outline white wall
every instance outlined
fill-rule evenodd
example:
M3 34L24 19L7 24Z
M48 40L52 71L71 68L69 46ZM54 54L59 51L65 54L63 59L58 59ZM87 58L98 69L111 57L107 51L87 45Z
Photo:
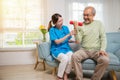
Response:
M65 0L47 0L47 23L51 20L51 16L55 13L57 13L61 14L64 19L64 21L66 21L65 18Z
M22 50L13 50L15 49L11 50L5 49L7 50L0 50L0 66L5 65L16 65L29 64L34 64L35 62L35 49L28 49L24 50L26 49Z

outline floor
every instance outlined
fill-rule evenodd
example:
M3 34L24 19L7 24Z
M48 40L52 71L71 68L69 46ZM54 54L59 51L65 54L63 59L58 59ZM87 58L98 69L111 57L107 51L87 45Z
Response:
M41 64L40 63L36 70L34 70L34 65L21 65L7 66L0 66L0 80L56 80L56 76L53 76L51 73L52 68L48 68L47 66L47 70L43 71L42 66L41 68ZM83 79L85 80L89 80L91 79L85 78ZM70 78L69 80L71 80Z

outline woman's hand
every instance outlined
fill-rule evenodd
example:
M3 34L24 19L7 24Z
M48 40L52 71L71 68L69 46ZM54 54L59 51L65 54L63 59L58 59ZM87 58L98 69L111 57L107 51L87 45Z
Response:
M71 37L73 35L76 35L76 30L72 30L70 33Z

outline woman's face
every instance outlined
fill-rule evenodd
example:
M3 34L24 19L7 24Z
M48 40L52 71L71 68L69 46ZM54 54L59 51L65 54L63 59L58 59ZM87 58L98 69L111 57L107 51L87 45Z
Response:
M63 24L63 18L61 17L59 17L58 20L55 25L56 25L57 28L61 28L61 27Z

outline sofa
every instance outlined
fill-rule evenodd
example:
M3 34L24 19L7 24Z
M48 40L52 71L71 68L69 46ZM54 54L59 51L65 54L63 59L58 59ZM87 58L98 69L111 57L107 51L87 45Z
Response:
M107 39L107 48L106 50L109 55L110 59L110 61L109 65L107 69L107 71L110 71L111 76L112 74L113 80L118 80L115 72L119 72L120 70L120 32L109 32L111 33L106 33ZM44 62L48 65L53 67L55 71L58 66L59 62L54 59L53 58L50 53L50 42L44 42L40 44L37 44L38 48L38 57L43 60L44 60ZM94 70L96 65L96 62L90 59L88 59L82 62L83 70ZM80 47L79 45L74 43L70 43L70 45L73 51L74 52L80 48Z

